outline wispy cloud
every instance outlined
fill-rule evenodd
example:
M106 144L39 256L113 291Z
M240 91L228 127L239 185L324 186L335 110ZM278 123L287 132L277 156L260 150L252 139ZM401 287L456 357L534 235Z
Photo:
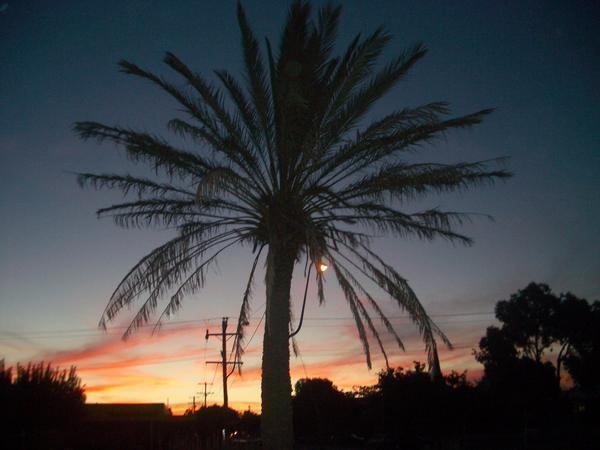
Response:
M176 413L185 412L192 395L202 398L197 385L219 371L219 367L207 370L204 361L220 359L218 341L206 343L198 335L198 326L182 324L167 327L159 334L152 337L144 331L123 342L117 334L108 334L75 349L57 352L41 352L38 357L62 366L75 365L86 386L89 402L103 401L165 401L170 398L179 402L171 406ZM350 390L355 386L376 384L378 372L385 368L385 362L374 340L371 341L373 369L367 370L363 351L353 321L315 321L309 323L299 336L300 356L290 359L292 383L301 378L329 378L341 389ZM260 395L262 326L246 349L242 376L235 374L229 380L229 388L232 405L239 409L259 410ZM476 343L485 328L484 323L474 323L472 327L465 327L463 322L447 323L446 330L457 346L456 350L439 349L443 371L468 369L470 378L479 377L481 369L472 356L472 348L464 343ZM426 361L424 345L416 330L407 320L401 319L394 322L405 343L406 353L400 350L392 337L377 323L387 350L390 366L410 368L415 360ZM220 403L222 394L220 383L215 381L209 401Z

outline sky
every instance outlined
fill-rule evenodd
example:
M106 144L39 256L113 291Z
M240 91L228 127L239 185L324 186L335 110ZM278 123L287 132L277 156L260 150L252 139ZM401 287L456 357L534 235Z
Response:
M203 338L207 329L217 333L223 316L236 317L252 258L247 247L226 253L203 291L185 300L182 310L154 337L147 327L125 342L119 337L135 310L126 311L103 333L96 326L111 291L136 261L171 235L169 230L125 230L95 216L96 209L121 200L115 192L80 190L73 174L79 172L143 173L112 146L79 141L72 131L73 122L87 120L120 125L169 136L165 122L180 114L174 102L149 84L118 72L116 62L124 58L180 83L161 61L165 51L172 51L195 70L210 76L214 68L241 72L240 40L233 1L170 2L120 1L25 1L0 3L0 355L9 363L45 360L64 367L74 364L86 386L88 402L169 402L175 412L182 412L202 389L199 383L212 382L208 403L223 401L218 368L204 363L218 358L220 341ZM429 162L463 162L508 156L507 168L515 174L509 181L467 192L433 197L406 207L411 212L432 206L492 215L494 220L477 219L460 230L475 239L473 247L381 237L374 246L409 282L434 319L455 344L455 350L441 350L442 370L468 370L474 379L482 372L471 353L487 326L494 324L493 305L533 281L547 283L557 293L569 291L590 300L600 299L600 126L600 32L600 7L593 1L470 1L366 1L344 1L339 50L357 33L368 33L382 24L394 37L383 59L390 59L415 42L423 42L431 50L403 82L369 112L370 120L400 108L441 100L450 102L456 115L491 107L497 110L479 126L467 131L452 132L447 138L419 151L415 158ZM328 377L342 389L374 383L385 361L378 355L369 371L342 295L332 279L326 279L327 303L320 308L311 285L304 327L298 336L300 356L291 358L293 382L302 377ZM258 410L264 286L259 281L255 289L249 335L256 331L246 350L242 375L230 378L229 398L234 408ZM406 345L406 353L393 348L389 339L390 365L407 367L426 358L415 329L388 298L379 297ZM277 41L290 1L243 1L256 35ZM302 271L295 272L292 296L297 317L303 292Z

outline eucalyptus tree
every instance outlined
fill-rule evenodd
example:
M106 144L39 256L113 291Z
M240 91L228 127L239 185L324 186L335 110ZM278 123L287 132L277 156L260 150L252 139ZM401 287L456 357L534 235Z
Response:
M172 96L185 112L167 123L170 131L188 140L193 150L181 148L157 135L94 122L76 122L75 129L81 138L110 141L123 149L132 161L150 165L157 177L146 178L123 174L79 174L79 185L120 190L138 197L98 210L99 216L111 216L118 226L167 226L177 228L177 235L142 258L124 277L111 296L100 323L104 328L123 308L140 299L141 304L124 337L152 319L161 299L166 299L156 325L179 309L183 299L204 287L206 271L226 249L245 244L254 254L242 299L238 325L237 356L241 355L254 275L261 258L265 260L266 309L262 364L262 431L264 448L282 450L292 448L290 361L290 287L295 264L304 262L309 269L324 263L332 269L355 320L368 367L372 364L368 333L386 358L385 350L373 317L378 317L401 349L404 345L373 294L366 290L366 283L376 285L413 319L424 341L431 371L439 372L436 336L449 346L449 341L433 322L404 278L371 248L373 233L430 240L438 238L469 245L471 240L455 230L469 215L437 209L407 211L406 202L428 194L462 190L511 176L492 161L451 164L411 162L405 157L452 129L474 126L490 113L488 109L452 118L447 103L439 102L398 109L368 125L363 118L373 105L394 87L427 52L423 45L415 45L385 64L377 63L391 37L382 29L355 37L341 54L333 55L341 8L327 5L313 15L309 3L297 2L291 6L277 49L268 42L262 50L240 5L237 12L245 67L241 80L225 70L215 70L212 80L188 67L175 54L167 53L163 61L183 79L183 87L125 60L119 63L121 71L148 80ZM314 270L319 302L325 301L322 271Z

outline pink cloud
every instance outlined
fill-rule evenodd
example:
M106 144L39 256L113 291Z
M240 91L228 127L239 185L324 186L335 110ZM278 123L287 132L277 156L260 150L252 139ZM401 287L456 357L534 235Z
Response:
M188 326L174 327L152 336L137 334L124 341L121 337L113 334L104 336L96 341L77 349L57 352L47 352L40 355L37 359L51 361L55 364L75 364L78 362L87 361L107 356L113 356L119 353L136 349L144 349L155 346L162 342L181 336L185 336L193 333L197 334L198 328Z

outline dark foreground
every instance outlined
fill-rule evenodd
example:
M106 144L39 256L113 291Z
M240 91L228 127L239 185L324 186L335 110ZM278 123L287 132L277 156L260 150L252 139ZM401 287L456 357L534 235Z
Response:
M250 437L234 438L225 446L219 431L202 430L191 417L171 417L163 419L143 420L93 420L80 422L76 428L61 431L48 429L30 430L24 434L14 430L5 430L0 448L4 449L33 450L166 450L257 450L261 448L259 439ZM474 434L465 434L436 438L420 436L372 436L368 439L352 436L332 438L318 442L309 437L297 440L296 450L352 450L356 449L441 450L589 450L600 449L600 428L575 425L553 430L541 430L531 429L521 432Z

